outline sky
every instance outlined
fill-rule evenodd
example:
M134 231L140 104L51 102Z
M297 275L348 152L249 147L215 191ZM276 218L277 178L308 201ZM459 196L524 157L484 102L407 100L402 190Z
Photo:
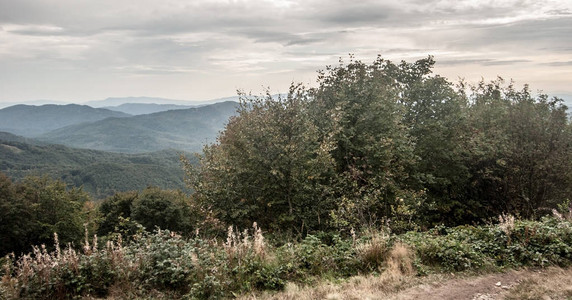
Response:
M473 83L482 79L491 80L498 76L515 81L518 87L528 82L532 90L567 98L572 104L572 0L399 0L375 1L359 0L212 0L0 0L0 102L20 102L43 99L78 103L110 97L144 96L188 100L206 100L236 95L237 89L258 94L269 88L272 93L286 93L291 82L301 82L309 86L316 85L317 71L328 65L338 65L340 58L346 62L350 53L363 62L372 63L378 55L393 61L413 61L433 55L436 61L435 73L455 81L461 78Z

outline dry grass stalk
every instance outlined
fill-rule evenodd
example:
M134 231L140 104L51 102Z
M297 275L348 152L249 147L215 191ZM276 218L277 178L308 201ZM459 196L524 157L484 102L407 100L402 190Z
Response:
M266 255L266 246L262 232L261 227L260 229L255 221L253 224L254 233L254 237L253 246L255 254L259 256L260 258L264 259Z
M366 299L388 299L396 292L417 282L412 278L405 280L402 278L396 278L385 273L379 276L356 276L341 284L335 284L327 281L311 286L302 287L294 283L288 283L284 291L276 294L268 293L245 295L238 299L245 300L265 299L288 300L303 300L326 299L336 300L339 299L353 299L357 300Z
M266 255L266 246L261 228L260 229L255 221L253 224L253 232L251 237L248 230L244 230L242 233L238 232L231 226L228 227L226 240L223 244L223 247L228 255L230 261L236 260L239 266L245 258L251 254L261 259L264 259Z
M500 229L505 232L507 236L509 236L514 228L515 224L515 218L513 215L507 214L509 215L503 214L498 216Z
M564 269L553 267L540 271L529 271L525 279L521 280L517 285L510 289L508 293L504 298L505 299L572 299L572 268Z
M78 253L68 244L66 248L62 250L59 243L59 238L57 234L54 234L54 246L55 250L49 253L44 243L40 247L36 246L32 246L32 252L22 256L14 263L15 258L13 254L7 258L4 268L4 274L2 278L2 285L4 292L8 297L19 298L19 290L23 287L28 286L31 280L42 284L49 284L54 276L62 270L66 269L78 273L80 265L80 259ZM92 247L87 239L84 247L85 255L90 255L97 252L97 238L95 235ZM121 267L121 264L116 265Z

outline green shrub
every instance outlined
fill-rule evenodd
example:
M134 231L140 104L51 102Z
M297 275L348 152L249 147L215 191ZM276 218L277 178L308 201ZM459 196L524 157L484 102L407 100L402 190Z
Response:
M144 298L155 297L201 299L224 298L251 292L283 289L287 282L309 283L323 279L337 279L365 273L391 272L400 276L415 273L465 271L526 266L569 265L572 261L572 225L567 221L546 218L540 221L515 221L513 226L496 225L482 226L439 227L426 232L411 232L393 237L383 232L366 232L360 237L343 238L335 233L309 235L299 242L273 247L267 244L258 226L240 233L230 227L226 241L196 237L190 240L167 230L158 230L152 233L141 231L133 236L123 245L122 234L109 239L104 247L98 247L97 240L90 244L86 241L82 252L71 248L61 250L57 242L54 251L50 252L44 247L35 247L33 252L17 259L13 256L6 257L0 287L2 298L51 298L56 299L86 297Z

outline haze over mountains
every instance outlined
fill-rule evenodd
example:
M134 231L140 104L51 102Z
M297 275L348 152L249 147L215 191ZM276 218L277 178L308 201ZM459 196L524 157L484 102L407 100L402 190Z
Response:
M236 114L237 102L223 102L201 107L166 111L157 113L134 116L127 118L110 118L95 122L72 125L52 131L37 137L41 141L81 148L128 153L139 153L171 149L176 149L191 152L200 152L204 144L214 142L219 131L223 129L229 117Z
M34 137L53 130L67 126L84 122L93 122L112 117L122 118L131 116L121 112L113 111L106 109L101 109L83 105L70 104L68 105L45 105L41 106L19 105L8 107L0 110L0 131L10 132L11 133L28 137Z
M143 103L127 103L116 106L102 107L114 111L121 112L132 115L138 115L155 113L164 111L181 109L185 109L189 108L196 107L195 105L187 105L165 104L157 104L151 103L147 104Z
M208 100L203 100L199 101L193 100L180 100L156 97L111 97L101 100L93 100L80 102L76 101L67 101L69 102L45 99L41 100L35 100L16 102L4 102L0 101L0 109L21 104L38 106L50 104L63 105L70 104L87 105L95 108L114 107L129 103L134 104L157 104L161 105L166 104L186 106L199 106L217 103L218 102L233 101L238 102L238 96L230 96L232 97L227 97Z
M46 105L40 106L18 105L0 109L0 131L35 139L49 143L58 144L81 148L116 152L135 153L151 152L167 149L175 149L191 152L200 152L205 143L214 142L219 131L223 129L230 116L236 114L237 102L228 101L199 106L147 103L125 103L115 107L101 108L73 104L65 105ZM111 100L102 104L111 104L119 98L110 98Z
M78 104L30 106L21 104L0 109L0 171L17 181L29 175L47 175L62 180L71 186L81 187L97 199L107 196L119 191L140 190L148 186L157 186L164 189L185 189L183 170L178 159L182 154L193 160L192 152L201 152L204 144L215 141L219 131L223 129L229 118L236 113L238 102L229 101L207 104L184 105L161 103L122 103L136 98L111 98L100 105L119 103L117 107L97 108Z
M83 104L93 107L97 108L118 106L129 103L144 104L162 104L185 105L192 105L196 103L189 101L163 98L151 97L110 97L103 100L95 100L84 102Z

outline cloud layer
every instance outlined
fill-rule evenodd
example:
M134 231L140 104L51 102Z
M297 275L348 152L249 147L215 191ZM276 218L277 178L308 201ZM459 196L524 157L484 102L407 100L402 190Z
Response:
M284 92L291 81L313 82L316 70L335 63L350 52L363 61L371 61L380 53L384 58L412 60L434 54L438 63L436 72L453 79L460 77L475 80L503 75L552 93L572 94L570 63L572 59L572 3L566 0L516 0L498 1L408 0L390 1L308 0L304 1L264 0L187 1L183 0L96 0L0 0L0 101L18 101L45 98L79 101L116 96L148 95L184 99L207 99L232 95L237 88L258 92L267 85L277 92Z

